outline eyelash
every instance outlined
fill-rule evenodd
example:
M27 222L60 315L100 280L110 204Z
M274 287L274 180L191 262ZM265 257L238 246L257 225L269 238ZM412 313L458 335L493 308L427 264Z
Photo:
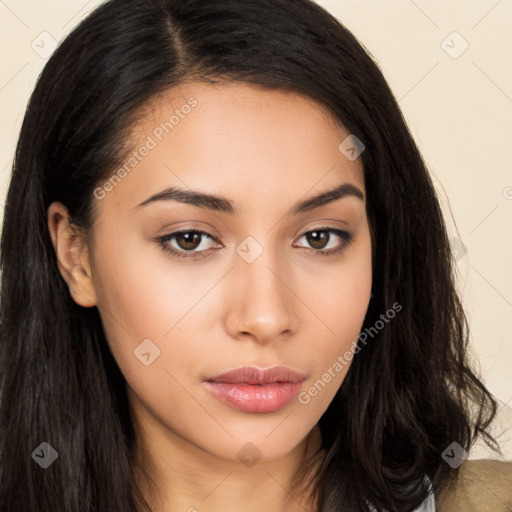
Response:
M193 233L203 235L217 242L216 238L204 231L192 229L175 232L156 239L163 251L180 258L189 258L193 260L199 259L207 256L210 250L196 251L181 251L171 247L168 244L169 240L174 239L177 235L187 233ZM305 248L305 250L313 256L332 256L341 252L353 242L354 235L348 232L336 228L324 227L318 227L303 233L300 238L312 232L326 232L334 234L342 239L341 246L336 249L325 250L319 249L311 249Z

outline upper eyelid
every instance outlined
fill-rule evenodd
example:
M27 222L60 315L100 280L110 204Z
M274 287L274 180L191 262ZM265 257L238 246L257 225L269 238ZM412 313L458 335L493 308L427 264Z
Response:
M219 236L198 228L187 228L183 229L179 229L168 234L165 234L158 238L169 238L176 235L183 233L198 233L209 237L217 241L218 241ZM313 227L301 232L300 237L304 236L304 235L313 231L334 231L348 232L347 230L339 227L334 226L318 225L320 226Z

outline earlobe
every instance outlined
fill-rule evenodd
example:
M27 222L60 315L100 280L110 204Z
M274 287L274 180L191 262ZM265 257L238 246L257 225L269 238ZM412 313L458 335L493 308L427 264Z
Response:
M90 263L88 246L82 232L71 224L67 208L61 202L54 202L49 206L47 216L48 227L56 255L59 272L68 285L73 300L82 307L92 307L97 304L97 300Z

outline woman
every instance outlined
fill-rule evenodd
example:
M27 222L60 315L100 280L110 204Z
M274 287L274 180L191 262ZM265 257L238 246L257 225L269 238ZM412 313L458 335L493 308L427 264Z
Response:
M466 361L467 323L455 289L445 225L428 172L381 72L352 34L325 11L309 0L112 0L99 7L68 36L48 62L35 89L23 123L6 204L2 242L0 510L139 511L247 511L430 510L463 510L492 481L499 489L485 503L494 511L510 506L507 486L510 463L490 463L497 477L470 476L472 464L462 461L478 436L499 452L488 428L496 412L496 402Z

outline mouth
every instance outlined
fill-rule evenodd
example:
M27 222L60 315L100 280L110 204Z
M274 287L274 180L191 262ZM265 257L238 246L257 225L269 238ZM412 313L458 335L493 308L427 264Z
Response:
M276 366L264 369L253 366L243 366L212 377L208 377L204 382L205 388L214 396L229 406L240 411L256 413L273 412L283 408L296 398L307 376L284 366Z

